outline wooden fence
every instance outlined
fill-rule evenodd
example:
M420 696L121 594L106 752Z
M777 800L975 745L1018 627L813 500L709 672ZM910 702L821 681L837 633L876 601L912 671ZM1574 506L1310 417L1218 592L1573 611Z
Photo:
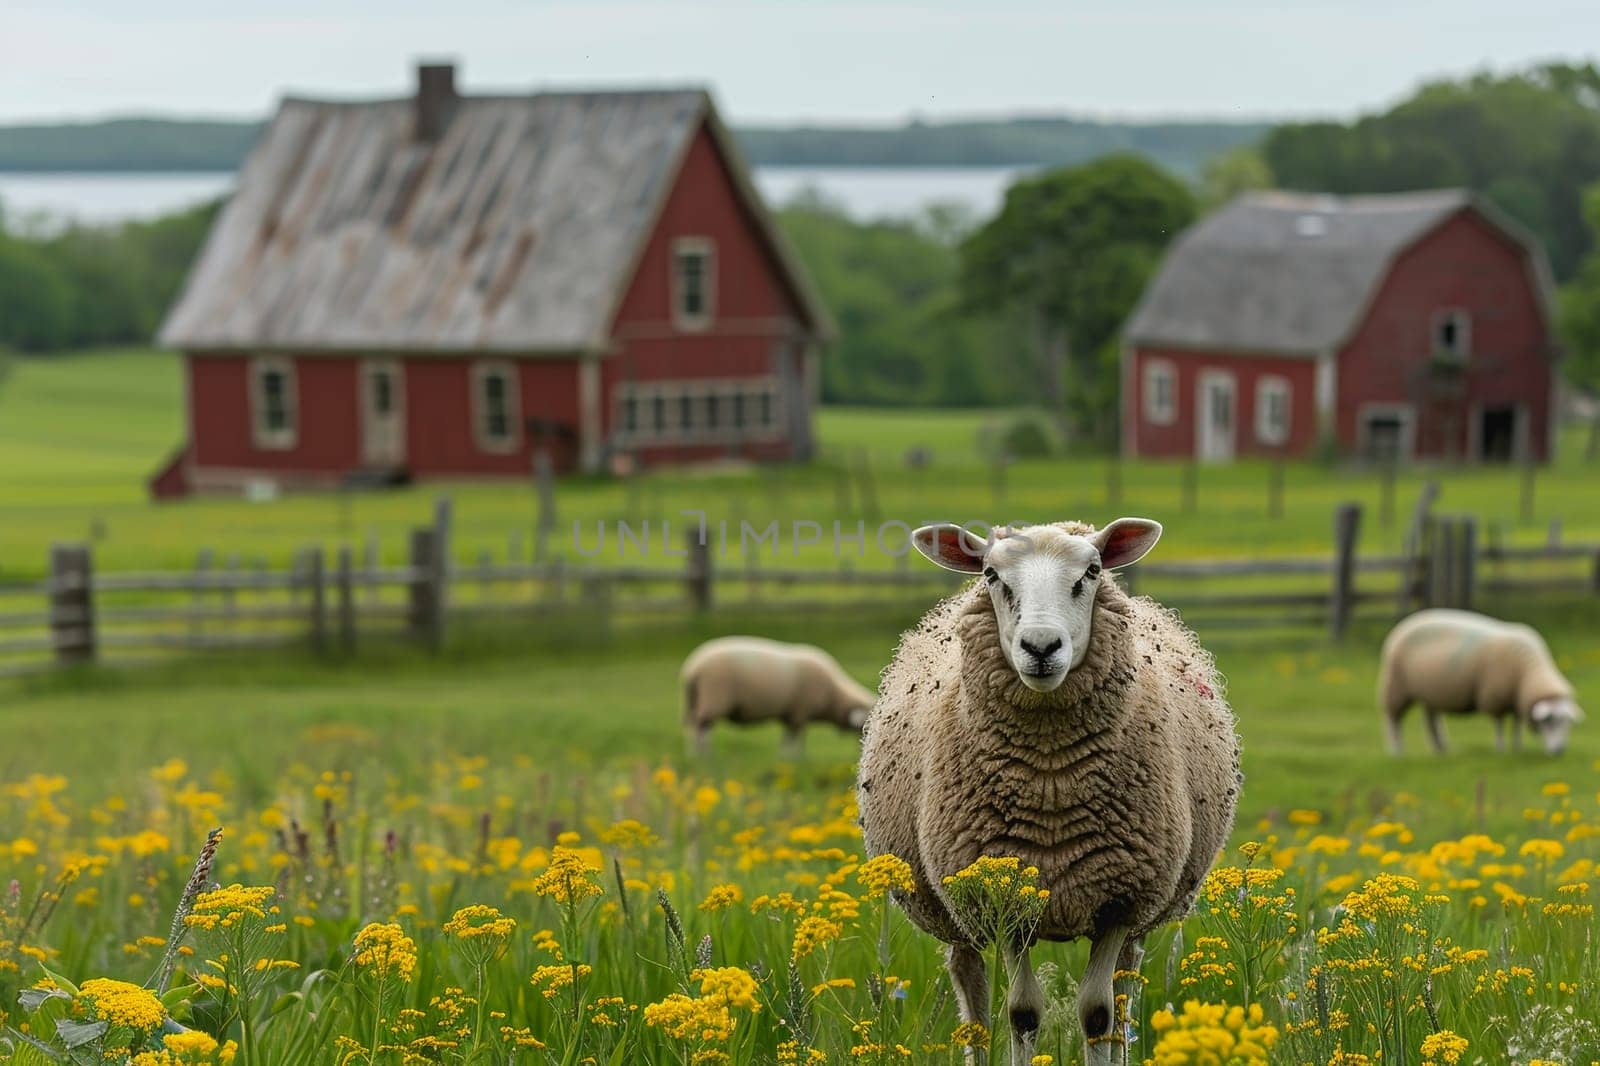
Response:
M769 566L754 554L733 562L692 538L674 561L661 565L497 561L486 554L466 565L451 557L449 503L442 500L431 525L412 531L405 565L383 566L370 547L359 561L350 547L305 549L286 570L244 566L234 557L217 566L215 553L203 552L193 572L98 573L89 547L76 544L53 547L45 580L0 585L0 676L93 662L121 662L184 651L299 646L327 655L349 655L365 642L401 639L438 652L450 629L477 616L553 624L579 614L608 623L615 617L689 616L728 611L820 614L888 604L912 608L953 590L955 576L902 555L886 570L854 566L847 559L830 570ZM1170 604L1200 631L1240 627L1321 630L1338 639L1355 620L1391 620L1423 605L1461 606L1518 595L1600 595L1600 546L1551 542L1537 548L1512 548L1479 534L1475 519L1430 514L1425 503L1416 514L1405 552L1394 556L1360 556L1356 550L1362 517L1359 505L1344 505L1334 514L1332 555L1321 557L1148 562L1120 572L1124 585Z

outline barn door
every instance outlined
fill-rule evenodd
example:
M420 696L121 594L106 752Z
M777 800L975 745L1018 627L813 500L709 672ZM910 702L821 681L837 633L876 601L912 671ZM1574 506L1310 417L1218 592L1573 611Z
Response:
M1237 412L1235 378L1230 373L1217 371L1204 371L1199 375L1196 417L1196 453L1199 460L1209 462L1223 462L1233 460L1235 448Z
M398 363L386 361L364 363L361 378L361 407L363 454L364 464L372 466L394 466L404 463L405 453L403 377Z

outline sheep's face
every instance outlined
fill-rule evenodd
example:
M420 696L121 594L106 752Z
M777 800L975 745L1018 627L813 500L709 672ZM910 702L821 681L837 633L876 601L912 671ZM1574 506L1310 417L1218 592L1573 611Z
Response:
M1536 701L1530 709L1529 717L1544 746L1546 753L1553 756L1559 755L1564 751L1572 726L1583 719L1582 711L1571 698L1551 698Z
M1098 583L1109 578L1104 571L1137 561L1153 547L1162 530L1158 522L1124 517L1096 532L1072 533L1058 526L995 527L985 539L957 525L926 526L915 531L911 540L921 553L943 568L982 575L993 605L1002 654L1024 685L1038 692L1052 692L1083 660L1088 650Z

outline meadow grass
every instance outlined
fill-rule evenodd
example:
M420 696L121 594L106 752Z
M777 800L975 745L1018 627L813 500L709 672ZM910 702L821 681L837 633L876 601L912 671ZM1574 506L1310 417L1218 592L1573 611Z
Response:
M1600 496L1594 467L1582 460L1579 429L1567 434L1559 463L1538 475L1532 517L1523 520L1519 471L1505 468L1408 469L1397 477L1392 521L1380 523L1381 482L1362 468L1294 462L1285 471L1285 514L1273 519L1267 512L1268 465L1254 461L1201 470L1196 508L1184 512L1182 464L1150 461L1122 465L1120 503L1107 500L1107 459L1082 455L1016 462L999 481L978 445L981 427L1005 413L831 408L818 416L824 458L809 465L762 470L660 471L629 485L602 479L570 478L560 482L552 554L579 559L572 523L580 523L590 550L598 522L633 521L672 521L680 541L689 508L729 522L735 542L742 520L759 529L777 519L783 532L769 564L833 567L832 522L847 531L866 520L869 532L860 567L894 565L873 543L874 521L1108 519L1112 512L1156 516L1168 526L1162 558L1329 553L1333 509L1346 499L1364 503L1363 551L1395 552L1421 484L1429 476L1442 482L1441 511L1473 513L1513 541L1537 542L1556 518L1570 539L1600 540ZM474 561L484 550L503 558L514 536L529 551L536 508L531 484L441 483L381 493L297 495L265 504L213 497L157 506L146 498L145 482L182 440L182 385L175 355L149 351L116 351L20 361L0 392L0 580L41 574L50 542L90 540L101 570L165 569L191 567L202 548L283 565L306 544L360 543L375 537L387 559L399 560L409 528L427 522L435 496L448 493L455 503L454 547L458 560ZM795 548L791 522L817 521L826 533L818 546ZM904 456L913 445L931 449L931 466L907 469ZM864 498L856 472L867 455L876 509ZM615 532L601 562L618 560Z
M922 607L900 600L876 610L619 623L590 632L581 615L459 626L438 658L398 643L365 645L353 660L321 660L299 653L178 659L141 669L97 669L0 683L0 889L0 996L16 1061L250 1062L959 1063L974 1030L958 1030L937 947L882 900L892 867L863 868L851 797L855 739L816 729L801 761L783 761L773 729L720 729L706 761L685 757L676 674L685 653L708 635L753 631L823 644L869 685ZM1340 1064L1587 1063L1600 1054L1591 996L1600 972L1592 909L1600 750L1593 724L1579 727L1564 758L1495 754L1487 720L1451 721L1452 755L1434 757L1413 720L1404 757L1382 755L1373 690L1382 622L1367 621L1338 646L1302 631L1198 629L1226 675L1243 742L1245 780L1237 835L1192 920L1150 939L1143 994L1129 1005L1134 1061ZM314 496L261 505L215 499L155 508L137 483L175 439L177 378L168 356L134 353L22 364L0 392L0 579L26 571L48 542L100 523L103 568L185 566L201 544L284 559L294 545L374 529L390 539L425 515L433 486L346 501ZM1206 471L1197 515L1176 514L1178 468L1144 463L1126 468L1124 507L1169 521L1162 556L1323 552L1332 504L1377 493L1360 472L1295 466L1284 520L1265 518L1262 468ZM983 414L825 411L822 433L836 455L873 454L883 511L949 506L993 515L990 474L974 449ZM837 476L822 464L785 471L777 488L749 473L660 476L654 507L719 500L732 509L833 507ZM206 882L264 889L205 898L183 932L165 1013L218 1039L180 1034L164 1049L137 991L84 983L94 977L153 983L200 841L215 824L226 828ZM1600 691L1599 601L1577 595L1492 606L1539 625L1582 696ZM1098 516L1097 460L1018 464L1001 505ZM1082 946L1041 947L1050 1006L1039 1052L1064 1065L1083 1054L1070 1002ZM532 505L503 487L453 486L462 552L501 541ZM1572 536L1600 534L1600 507L1583 466L1569 460L1541 483L1540 519L1560 514ZM1445 504L1516 524L1515 476L1503 471L1445 473ZM626 489L581 479L562 484L563 518L627 513ZM910 444L935 448L932 471L889 473ZM1369 520L1370 547L1395 536ZM1409 475L1398 500L1403 515L1417 482Z

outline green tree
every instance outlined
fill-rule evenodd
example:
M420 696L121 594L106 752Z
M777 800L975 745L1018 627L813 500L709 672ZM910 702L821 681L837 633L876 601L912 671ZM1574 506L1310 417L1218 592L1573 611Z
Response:
M1583 188L1600 173L1600 72L1592 65L1549 64L1509 75L1484 74L1426 85L1393 109L1346 125L1325 122L1281 125L1266 137L1261 151L1270 170L1282 187L1336 193L1388 192L1454 186L1473 188L1540 237L1558 277L1569 278L1595 241L1582 222Z
M1195 218L1195 200L1184 184L1140 157L1110 156L1085 165L1024 178L1009 187L1001 213L961 244L961 286L965 306L975 311L1018 315L1027 325L1032 339L1017 370L1028 386L1056 412L1066 433L1107 445L1114 440L1117 383L1115 336L1140 296L1168 242Z
M70 334L72 291L61 271L44 251L30 242L0 232L0 343L25 351L49 350L65 346Z
M1565 375L1572 384L1591 391L1600 391L1600 252L1592 251L1581 264L1575 277L1563 287L1560 303L1560 328L1566 351ZM1590 187L1584 199L1585 215L1591 234L1600 236L1600 183Z
M1205 210L1213 210L1224 205L1244 192L1270 188L1274 185L1274 175L1257 147L1243 146L1210 158L1202 168L1199 187L1199 201Z
M958 255L946 237L960 229L960 217L944 211L915 222L856 222L832 205L813 195L803 197L780 212L779 218L836 321L840 335L822 363L824 399L834 403L960 406L1015 402L1021 397L1013 382L983 372L1013 340L1005 325L961 314L957 299Z

